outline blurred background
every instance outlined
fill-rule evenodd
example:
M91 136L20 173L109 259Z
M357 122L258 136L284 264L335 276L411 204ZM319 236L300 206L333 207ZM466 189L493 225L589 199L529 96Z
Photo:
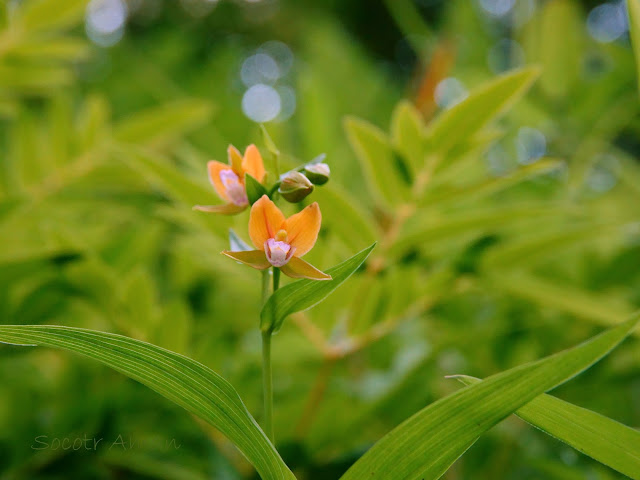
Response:
M252 414L261 420L260 275L219 255L227 247L229 227L247 241L247 212L235 217L217 217L190 210L192 205L218 202L206 176L206 160L226 161L226 146L257 143L269 168L273 167L258 128L263 122L283 154L283 165L294 166L325 152L332 179L307 199L321 203L324 229L308 260L324 270L378 240L378 245L367 265L320 306L289 319L274 340L275 429L279 451L300 479L335 479L381 436L422 407L460 388L444 375L460 373L484 377L574 345L640 308L640 150L637 82L624 2L559 0L325 0L2 0L0 7L0 322L7 324L59 324L123 333L189 355L220 373L235 386ZM252 468L222 436L146 388L89 360L52 350L5 346L0 347L0 479L255 479ZM615 479L621 476L512 417L481 438L446 474L446 479ZM631 426L640 427L640 352L636 337L554 394ZM480 104L447 127L439 118L503 73L535 64L542 72L528 94L505 91L505 105ZM378 182L371 166L385 165L398 179ZM487 115L474 129L463 122Z

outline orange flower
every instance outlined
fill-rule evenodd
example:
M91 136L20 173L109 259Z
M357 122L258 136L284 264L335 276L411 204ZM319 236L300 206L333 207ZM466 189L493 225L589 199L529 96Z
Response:
M192 207L196 210L215 213L228 214L235 214L244 210L249 204L245 187L245 174L249 174L262 184L265 174L263 161L259 151L253 143L246 148L244 158L232 144L227 148L229 163L225 164L217 161L209 161L207 165L210 180L217 193L226 203L222 205L199 205Z
M281 269L283 273L293 278L306 278L316 280L330 280L331 276L320 271L300 258L310 250L316 242L321 223L321 213L317 203L312 204L287 219L274 203L264 194L251 208L249 224L249 235L257 250L235 252L223 250L223 254L257 269L263 270L273 266Z

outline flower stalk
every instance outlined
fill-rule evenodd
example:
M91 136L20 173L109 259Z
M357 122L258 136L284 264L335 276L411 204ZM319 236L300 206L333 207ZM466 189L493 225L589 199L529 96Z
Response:
M271 329L262 332L262 349L263 371L263 384L264 406L264 430L271 443L275 444L273 425L273 388L271 360L271 346L272 330Z
M262 350L263 372L264 417L264 431L271 442L275 445L275 440L273 424L273 379L271 361L271 341L274 329L270 328L262 333ZM269 269L262 272L263 277L262 288L262 300L263 306L269 296ZM279 268L273 267L273 293L279 288L280 272Z

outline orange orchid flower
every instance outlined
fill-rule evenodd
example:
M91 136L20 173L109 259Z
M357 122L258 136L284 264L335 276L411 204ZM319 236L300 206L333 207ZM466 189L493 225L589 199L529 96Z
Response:
M317 203L311 204L298 213L286 219L281 210L264 194L251 208L249 224L249 235L256 249L251 251L223 251L222 254L257 269L263 270L273 266L281 269L283 273L293 278L306 278L316 280L330 280L331 276L317 269L300 258L310 250L315 244L321 224L321 213Z
M207 165L210 180L217 193L226 203L222 205L201 205L193 206L194 210L231 215L241 212L249 205L245 185L245 174L249 174L262 184L265 174L265 169L261 155L257 147L252 144L246 148L244 156L232 145L227 148L229 163L225 164L217 161L209 161Z

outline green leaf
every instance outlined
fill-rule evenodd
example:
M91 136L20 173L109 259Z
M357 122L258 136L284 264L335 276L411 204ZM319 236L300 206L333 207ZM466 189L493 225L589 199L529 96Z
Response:
M246 408L236 391L227 381L207 367L191 359L150 344L119 335L91 330L60 326L0 326L0 342L21 345L37 345L65 349L98 361L140 382L214 426L230 439L254 466L263 479L282 480L294 480L295 478Z
M529 221L533 219L558 216L563 213L559 207L527 205L500 207L480 210L476 209L466 211L460 214L450 214L434 219L434 214L430 211L410 221L407 226L400 234L389 250L389 255L402 255L406 250L416 247L422 248L434 242L449 241L453 238L494 229L504 226L510 226L519 221Z
M277 290L267 301L261 311L261 321L260 328L264 331L271 329L276 332L280 329L285 318L292 313L306 310L321 302L353 274L367 258L376 245L375 243L350 258L326 271L331 276L333 280L322 281L308 280L304 279L293 282Z
M407 160L407 164L410 168L414 177L424 168L425 158L424 131L425 127L420 113L409 101L403 101L398 104L394 110L391 122L391 135L394 146Z
M499 76L476 89L471 92L468 98L443 112L427 127L427 136L432 149L444 155L457 144L472 137L489 123L509 109L512 105L524 95L540 73L539 68L527 67Z
M380 440L345 473L342 480L376 479L433 480L440 478L448 469L482 434L539 395L565 382L590 366L614 348L632 332L640 320L640 315L636 314L633 318L575 347L535 362L529 363L492 376L480 383L463 389L433 403L407 420Z
M403 182L396 164L397 161L387 135L382 131L369 123L353 117L348 117L345 121L345 127L349 141L359 161L371 194L374 198L387 207L392 207L406 200L408 191L407 185Z
M267 191L265 187L257 181L254 177L247 173L245 173L245 186L247 195L250 205L252 205L264 195L266 195Z
M614 296L584 290L571 285L566 282L559 284L548 279L539 278L533 274L525 272L514 272L496 268L488 271L484 277L488 285L510 295L516 296L537 303L545 308L551 308L570 313L576 317L585 319L602 326L608 327L617 324L631 313L632 307Z
M260 128L264 143L267 149L270 153L276 157L280 155L280 152L266 129L263 124L260 124Z
M544 92L556 100L566 99L572 87L579 81L582 65L582 53L585 49L581 43L584 34L583 15L578 4L572 0L556 0L544 4L540 12L540 23L535 30L537 34L536 40L539 44L539 50L536 60L542 67L542 74L540 80L540 86Z
M530 165L523 166L508 174L503 176L487 179L480 182L453 189L443 191L435 191L424 196L422 200L422 205L431 205L438 204L476 201L518 184L523 181L536 176L546 174L561 167L564 162L554 159L541 159Z
M640 0L627 0L627 4L629 19L629 26L631 41L636 62L637 74L637 80L640 89Z
M19 13L19 22L24 29L32 31L43 30L53 30L66 28L72 26L83 18L88 0L33 0L25 3L25 7Z
M185 176L165 159L163 156L147 152L139 149L125 148L114 148L117 156L127 158L127 164L138 170L147 178L162 186L167 193L172 197L190 206L203 203L216 197L213 189L207 187L206 184L201 184ZM206 175L203 165L203 176Z
M166 143L182 137L185 133L205 123L211 117L212 107L206 100L193 100L187 99L166 104L137 113L122 121L114 127L114 138L120 142L142 144L153 146L159 143Z
M86 59L90 53L89 45L85 41L77 39L70 38L50 39L42 39L34 40L17 45L11 49L11 54L20 57L28 59L45 59L48 61L54 60L67 61L76 61Z
M0 67L0 88L13 89L17 90L22 93L43 93L49 92L55 88L70 84L73 80L73 74L66 68L55 65L47 65L25 64L16 65L2 64Z
M635 480L640 480L640 431L634 429L594 412L561 400L544 393L514 412L525 421L598 461ZM483 381L473 377L459 376L455 377L468 386Z
M619 231L625 222L618 220L610 221L593 221L576 225L563 224L553 228L532 233L521 240L508 242L495 247L483 257L482 263L484 271L489 271L506 266L515 266L522 268L535 262L541 258L556 255L558 251L577 245L591 242L604 236L609 237Z
M173 166L161 155L128 146L124 148L116 146L113 149L116 156L141 173L143 177L160 186L165 193L176 201L191 208L195 205L208 203L213 198L217 198L212 189L187 177ZM221 238L226 238L227 232L223 224L211 215L193 214L194 221L200 221L209 230ZM203 165L203 177L205 171Z
M105 98L98 95L89 95L82 105L78 113L75 127L77 132L74 138L76 144L79 151L83 152L94 147L107 136L107 132L110 115L110 108Z

